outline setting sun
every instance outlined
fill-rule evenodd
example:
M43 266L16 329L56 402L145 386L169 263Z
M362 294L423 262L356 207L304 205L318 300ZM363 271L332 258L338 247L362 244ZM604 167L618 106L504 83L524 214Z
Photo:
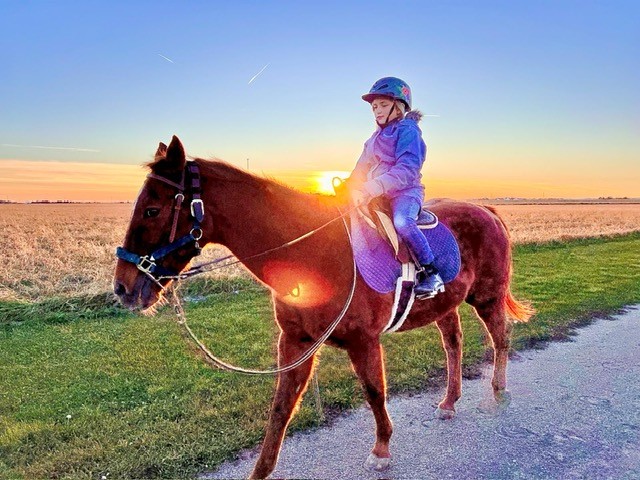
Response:
M318 193L330 195L335 193L333 186L333 179L336 177L343 179L343 180L349 177L350 173L349 171L320 171L314 173L313 180L315 191Z

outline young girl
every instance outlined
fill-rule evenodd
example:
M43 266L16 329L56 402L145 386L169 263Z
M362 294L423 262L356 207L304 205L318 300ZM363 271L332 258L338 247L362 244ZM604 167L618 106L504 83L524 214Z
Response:
M365 205L373 198L383 195L390 200L394 225L399 235L412 252L421 269L415 289L416 298L424 299L433 297L439 292L444 291L444 284L437 270L433 264L434 257L428 242L417 226L416 221L424 199L424 188L420 181L422 176L420 172L426 156L426 148L418 123L423 115L419 111L411 111L411 92L409 86L399 78L386 77L377 81L368 93L361 97L370 104L377 124L376 131L365 143L363 152L348 181L352 203L357 206Z

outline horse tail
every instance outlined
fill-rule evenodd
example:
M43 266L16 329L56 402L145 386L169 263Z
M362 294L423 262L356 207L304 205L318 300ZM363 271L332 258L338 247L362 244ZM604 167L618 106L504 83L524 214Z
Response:
M507 314L517 322L527 322L534 313L535 315L535 310L533 306L527 302L521 302L515 299L511 292L510 287L507 290L503 301Z
M517 322L527 322L536 312L535 308L528 302L518 301L512 294L510 287L512 276L512 265L510 260L508 283L507 289L503 301L506 312L511 317ZM510 239L510 232L505 222L494 207L486 205L481 205L495 215L502 225L509 239ZM511 246L509 241L509 256L511 256Z

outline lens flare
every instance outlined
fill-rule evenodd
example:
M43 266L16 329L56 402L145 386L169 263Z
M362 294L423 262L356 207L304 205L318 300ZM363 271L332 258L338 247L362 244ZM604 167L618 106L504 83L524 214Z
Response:
M301 307L316 307L328 302L335 295L335 290L331 283L318 271L294 262L278 261L270 261L263 267L263 279L277 295L279 299L291 305Z

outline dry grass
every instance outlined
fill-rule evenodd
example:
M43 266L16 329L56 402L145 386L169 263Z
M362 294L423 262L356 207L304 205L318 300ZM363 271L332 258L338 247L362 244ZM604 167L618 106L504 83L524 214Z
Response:
M115 261L114 249L122 243L132 208L131 204L28 204L0 205L0 245L5 246L0 252L0 300L36 300L51 296L92 295L110 291ZM222 247L205 248L201 259L208 259L228 254L227 250ZM233 277L244 274L239 266L224 270L224 275Z
M588 237L613 235L640 230L640 204L605 204L587 205L580 204L576 205L500 205L495 207L507 224L510 230L512 238L515 243L536 243L554 240L565 240Z
M40 205L0 205L0 244L4 247L0 253L0 300L35 300L51 296L95 294L109 291L115 262L114 248L122 242L132 206L124 204L82 205ZM501 205L497 207L510 228L514 242L524 243L615 234L640 230L640 205ZM208 259L227 254L226 248L214 247L204 251L204 258ZM240 267L232 267L217 274L234 277L246 275Z

